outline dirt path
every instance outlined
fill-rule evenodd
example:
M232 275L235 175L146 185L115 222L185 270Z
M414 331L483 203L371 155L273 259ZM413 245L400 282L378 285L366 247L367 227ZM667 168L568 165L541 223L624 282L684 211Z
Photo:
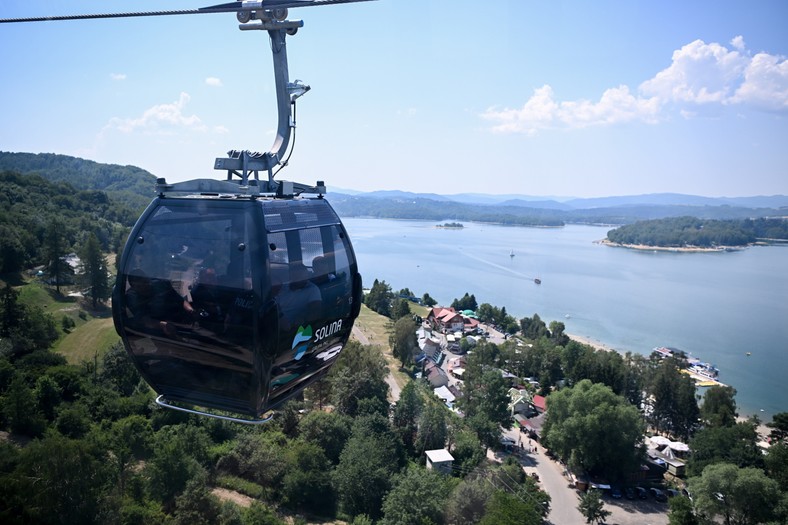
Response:
M254 499L238 492L222 488L217 487L212 490L213 494L223 501L230 501L241 507L246 508L250 507Z

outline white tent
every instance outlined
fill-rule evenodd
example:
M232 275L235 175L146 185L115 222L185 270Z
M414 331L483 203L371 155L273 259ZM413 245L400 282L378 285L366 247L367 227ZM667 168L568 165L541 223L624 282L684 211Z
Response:
M687 444L680 442L670 442L668 445L669 448L675 451L680 452L685 452L689 451L689 448Z
M669 439L663 436L653 436L649 438L651 442L653 445L658 447L660 446L669 445L674 442Z

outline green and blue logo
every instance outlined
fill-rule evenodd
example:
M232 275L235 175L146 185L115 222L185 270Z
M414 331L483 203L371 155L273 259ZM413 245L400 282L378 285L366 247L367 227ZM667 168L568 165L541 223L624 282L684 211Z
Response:
M310 324L306 327L300 326L299 327L292 343L291 349L295 350L294 360L300 360L306 352L309 346L309 342L312 338L312 328Z

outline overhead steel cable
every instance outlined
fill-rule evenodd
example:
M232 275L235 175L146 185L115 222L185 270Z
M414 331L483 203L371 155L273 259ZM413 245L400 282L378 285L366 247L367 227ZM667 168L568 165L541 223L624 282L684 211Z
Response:
M190 10L174 10L139 12L86 14L76 15L59 15L17 18L0 18L0 23L13 23L36 22L81 20L123 18L162 16L170 16L196 14L225 13L235 13L245 11L251 11L281 9L362 2L376 0L269 0L260 2L234 2Z

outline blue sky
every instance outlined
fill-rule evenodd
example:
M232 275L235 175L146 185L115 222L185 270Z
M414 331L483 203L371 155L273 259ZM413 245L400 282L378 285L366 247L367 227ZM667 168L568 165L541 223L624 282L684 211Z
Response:
M671 192L716 196L788 194L788 1L680 1L382 0L374 2L290 10L290 18L304 19L305 27L288 40L290 76L313 86L299 102L296 150L281 178L365 191L387 189L448 194L466 192L586 197ZM269 150L276 124L271 57L266 33L239 31L232 13L176 17L0 25L0 150L68 154L108 163L136 165L170 181L221 176L212 163L230 149ZM0 17L196 8L213 3L178 0L2 1Z

